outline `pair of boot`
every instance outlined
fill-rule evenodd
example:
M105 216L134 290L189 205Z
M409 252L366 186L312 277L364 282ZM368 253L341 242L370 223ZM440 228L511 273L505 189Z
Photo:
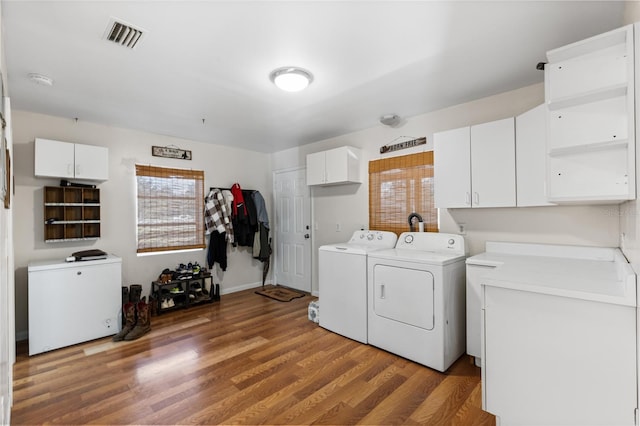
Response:
M131 341L139 338L151 330L150 319L150 306L146 302L146 297L143 297L138 303L128 302L123 305L124 324L120 332L113 336L113 341Z

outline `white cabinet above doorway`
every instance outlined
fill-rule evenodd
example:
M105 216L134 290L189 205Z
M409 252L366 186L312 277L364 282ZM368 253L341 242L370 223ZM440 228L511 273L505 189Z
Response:
M104 147L65 142L46 139L35 138L35 176L42 177L68 178L90 180L108 180L108 148Z
M344 146L334 149L308 154L306 159L307 169L307 185L334 185L354 183L361 183L360 174L360 169L361 153L360 149L348 146Z

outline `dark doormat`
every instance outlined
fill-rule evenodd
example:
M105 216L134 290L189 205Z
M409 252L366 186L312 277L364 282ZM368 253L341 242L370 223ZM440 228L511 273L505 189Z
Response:
M306 295L305 293L290 289L279 285L269 285L264 286L259 290L255 291L255 293L264 296L280 301L284 302L288 302L294 299L303 297Z

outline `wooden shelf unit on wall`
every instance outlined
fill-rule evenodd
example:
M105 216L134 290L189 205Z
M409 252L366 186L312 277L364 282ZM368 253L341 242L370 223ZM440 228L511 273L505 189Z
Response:
M98 188L64 187L44 187L44 242L59 242L83 240L92 240L100 238L100 193Z

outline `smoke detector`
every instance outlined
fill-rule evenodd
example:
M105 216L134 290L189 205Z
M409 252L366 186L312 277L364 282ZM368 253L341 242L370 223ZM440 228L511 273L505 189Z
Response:
M392 127L400 123L401 120L399 116L395 114L387 114L382 116L381 116L379 120L384 125Z
M112 42L124 47L132 49L136 48L146 31L143 29L130 24L116 18L111 17L105 31L103 38L108 41Z
M28 78L33 82L40 85L47 86L53 86L53 79L45 75L37 73L28 73Z

